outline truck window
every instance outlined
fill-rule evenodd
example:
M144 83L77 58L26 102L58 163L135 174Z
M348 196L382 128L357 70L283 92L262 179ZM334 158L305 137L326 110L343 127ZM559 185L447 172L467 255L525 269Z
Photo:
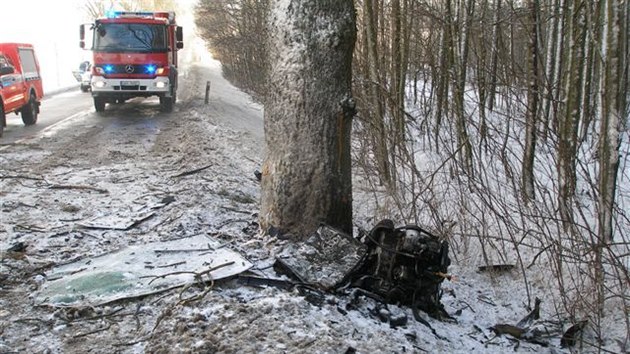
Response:
M138 52L163 52L168 51L166 37L166 27L163 25L139 24L117 23L115 24L100 24L94 32L94 51L117 52L123 51Z
M6 58L4 56L0 55L0 67L10 66L8 65L10 65Z
M0 69L2 69L7 68L12 66L8 60L8 59L3 56L4 55L0 55ZM5 72L0 72L0 76L3 76L2 81L1 83L0 81L0 88L2 88L2 86L11 86L11 82L9 78L5 79L4 76ZM3 123L1 122L0 122L1 125Z
M19 48L18 51L20 57L23 73L26 78L30 78L39 77L38 73L36 61L35 56L33 49L27 48Z

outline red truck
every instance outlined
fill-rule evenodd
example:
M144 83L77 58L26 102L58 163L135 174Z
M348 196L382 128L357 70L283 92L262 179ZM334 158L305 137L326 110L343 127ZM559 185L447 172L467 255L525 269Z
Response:
M32 125L36 123L38 117L40 104L43 97L43 91L39 65L33 46L31 44L17 43L0 43L0 137L6 125L6 114L12 112L21 114L24 125Z
M109 13L103 18L96 19L89 29L93 32L92 49L93 55L92 66L91 91L96 112L103 112L107 103L122 103L129 98L159 96L161 111L171 112L175 103L178 80L178 65L177 54L179 49L183 48L183 29L175 23L175 12L132 12L118 11ZM80 46L85 49L85 25L80 26Z

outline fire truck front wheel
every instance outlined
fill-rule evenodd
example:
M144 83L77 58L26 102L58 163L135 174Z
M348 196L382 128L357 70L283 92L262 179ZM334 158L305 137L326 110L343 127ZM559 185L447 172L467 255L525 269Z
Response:
M21 115L24 125L34 125L37 121L39 110L37 100L34 94L31 92L30 98L28 102L21 110Z
M175 97L173 95L172 97L160 96L160 108L162 112L172 112Z
M94 105L96 112L102 112L106 109L105 108L106 103L104 99L99 97L94 97Z

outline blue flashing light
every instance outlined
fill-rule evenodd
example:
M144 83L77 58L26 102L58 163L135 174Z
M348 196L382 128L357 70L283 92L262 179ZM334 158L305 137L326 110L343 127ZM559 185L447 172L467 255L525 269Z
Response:
M157 66L153 64L150 64L145 66L145 72L148 74L155 74L156 70L157 70Z
M103 71L104 69L105 73L110 74L114 72L114 67L115 66L107 64L109 65L103 65Z
M105 17L110 18L135 17L151 17L155 16L156 13L152 12L142 11L138 11L134 12L130 11L121 11L109 10L105 13Z

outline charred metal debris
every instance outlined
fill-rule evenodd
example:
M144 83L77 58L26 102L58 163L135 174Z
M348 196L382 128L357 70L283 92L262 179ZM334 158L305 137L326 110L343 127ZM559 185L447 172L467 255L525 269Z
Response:
M298 281L299 288L309 301L323 298L324 292L346 293L355 296L359 294L373 298L386 307L389 304L408 306L412 309L415 319L426 324L420 315L420 310L437 319L451 320L440 301L442 295L440 285L446 279L451 279L446 270L450 264L448 253L448 243L414 224L396 228L391 220L382 220L369 232L361 231L356 239L323 223L304 243L288 244L276 258L275 268L280 272L288 275ZM406 318L402 319L391 317L390 324L398 326L406 322Z

